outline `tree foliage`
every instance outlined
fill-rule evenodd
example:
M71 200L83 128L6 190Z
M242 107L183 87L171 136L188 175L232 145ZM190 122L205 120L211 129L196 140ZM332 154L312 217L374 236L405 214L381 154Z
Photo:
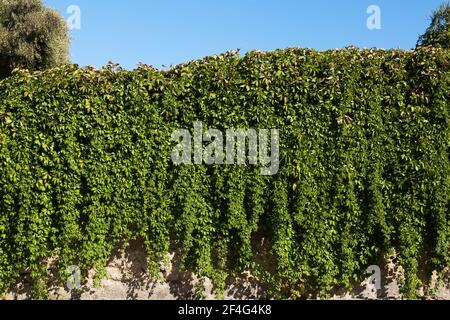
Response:
M101 273L114 246L135 239L143 239L147 249L150 272L157 273L172 244L179 248L181 264L188 270L213 278L218 289L223 289L225 277L249 270L270 286L273 296L292 298L309 292L324 293L335 287L346 286L364 277L366 268L379 262L379 258L394 248L406 273L404 292L413 297L420 282L419 275L434 269L441 270L450 265L450 197L449 127L450 55L448 50L426 47L415 51L346 49L321 52L296 48L269 52L251 52L242 57L232 54L214 56L162 71L143 66L135 71L80 69L70 66L34 73L21 72L0 82L0 292L5 290L18 279L21 270L29 270L37 292L45 291L48 258L56 257L62 276L68 265L79 265L85 274L93 267ZM259 128L280 130L280 170L276 176L262 176L255 166L186 165L174 166L171 161L172 133L175 129L190 128L197 119L210 128ZM261 260L261 238L269 249L268 256Z
M417 46L433 46L437 47L450 48L450 1L441 5L433 14L431 18L431 23L425 33L420 37Z
M0 0L0 79L10 75L15 68L23 68L31 70L39 70L59 66L69 61L69 35L68 28L64 19L57 11L45 7L41 0Z

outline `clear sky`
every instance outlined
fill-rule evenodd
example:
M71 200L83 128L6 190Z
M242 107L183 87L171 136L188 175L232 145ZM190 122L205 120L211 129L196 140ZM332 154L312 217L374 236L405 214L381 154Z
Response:
M425 31L431 14L444 0L226 0L45 0L47 5L58 10L67 18L71 16L66 9L71 5L77 5L81 11L81 29L72 31L72 61L81 65L93 65L99 67L110 61L116 62L129 69L134 67L140 62L158 67L167 66L239 48L244 52L252 49L267 50L290 47L306 47L321 50L348 46L410 49L415 46L418 36ZM371 5L378 5L381 10L381 30L371 30L367 29L367 8Z

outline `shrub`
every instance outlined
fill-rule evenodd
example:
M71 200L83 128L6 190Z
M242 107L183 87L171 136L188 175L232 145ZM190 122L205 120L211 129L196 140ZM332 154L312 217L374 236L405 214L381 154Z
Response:
M425 33L420 37L418 42L418 46L433 46L437 47L450 48L450 1L441 5L433 14L431 18L431 23Z

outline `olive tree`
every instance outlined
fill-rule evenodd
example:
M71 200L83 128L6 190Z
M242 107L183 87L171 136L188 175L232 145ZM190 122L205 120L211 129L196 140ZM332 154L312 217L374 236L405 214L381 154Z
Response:
M65 64L69 61L69 50L70 38L68 28L65 20L57 11L46 7L41 0L0 0L0 78L8 77L15 68L22 68L32 70L41 70Z

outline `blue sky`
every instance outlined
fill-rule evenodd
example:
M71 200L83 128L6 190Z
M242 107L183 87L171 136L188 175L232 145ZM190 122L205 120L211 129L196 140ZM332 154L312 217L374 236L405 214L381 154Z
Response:
M56 9L69 19L67 8L71 5L77 5L81 11L81 29L72 31L72 46L71 53L73 62L83 65L93 65L99 67L110 61L116 62L129 69L134 68L139 61L157 67L167 66L239 48L244 52L253 49L270 50L295 46L313 48L321 50L348 46L411 49L429 24L429 16L444 0L243 0L58 0L44 0L47 5ZM370 5L378 5L381 10L381 30L369 30L366 23L369 16L366 11Z

